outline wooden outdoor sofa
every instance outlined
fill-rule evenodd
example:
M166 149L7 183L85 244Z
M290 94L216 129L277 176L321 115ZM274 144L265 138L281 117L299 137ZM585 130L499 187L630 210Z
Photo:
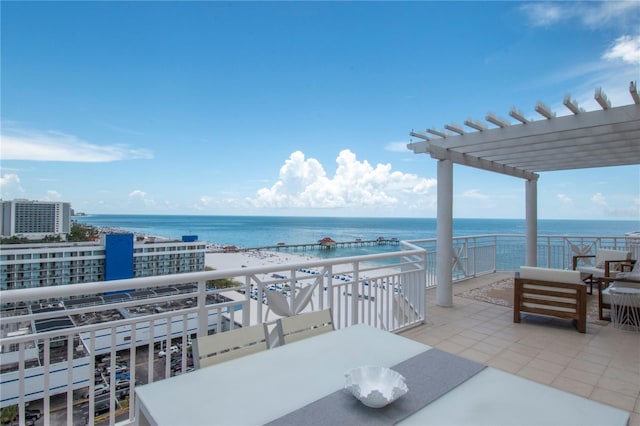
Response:
M586 333L586 285L580 280L580 271L574 271L522 266L514 279L514 323L521 323L521 313L535 314L573 320L574 324L578 331L582 333Z

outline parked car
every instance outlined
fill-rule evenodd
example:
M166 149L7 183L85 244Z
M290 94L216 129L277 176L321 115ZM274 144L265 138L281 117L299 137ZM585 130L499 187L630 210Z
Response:
M170 348L170 353L172 354L179 353L180 351L179 347L175 345L172 345ZM167 351L166 350L162 350L158 352L158 356L161 357L163 357L167 355Z
M94 389L94 395L97 396L104 394L109 392L110 389L109 384L105 383L96 383ZM83 399L84 398L89 398L89 392L87 391L82 394Z
M110 407L109 403L102 403L100 404L95 406L94 412L94 416L98 416L104 414L109 413L110 409Z
M25 418L28 420L35 420L39 419L42 415L41 411L37 409L26 409L25 412Z
M173 364L171 367L173 372L181 371L182 369L182 364L180 361L179 363ZM194 365L193 359L189 359L188 361L187 359L187 371L189 371L189 369L193 369Z
M125 365L116 365L115 368L115 372L116 374L120 373L124 373L128 372L128 367ZM107 367L105 373L108 375L112 374L111 373L111 367Z
M119 390L123 388L128 388L130 385L130 380L128 379L120 379L116 381L115 385L117 390Z
M117 380L124 379L129 380L130 378L130 373L126 372L119 372L118 374L117 372L115 376Z

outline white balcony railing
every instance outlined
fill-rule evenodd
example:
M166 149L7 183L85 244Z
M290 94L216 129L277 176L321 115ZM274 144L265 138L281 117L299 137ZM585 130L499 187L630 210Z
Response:
M135 387L188 371L191 363L188 341L197 336L261 322L274 317L263 302L267 291L280 291L288 295L297 288L314 286L312 299L306 310L331 308L336 327L340 328L359 323L394 331L421 324L425 319L425 288L435 286L436 240L401 242L401 251L375 255L318 260L265 267L148 277L135 279L6 291L2 292L3 313L0 364L0 408L17 405L19 419L24 419L28 401L41 408L45 416L44 424L101 424L130 423L134 418L134 403L124 395L133 393ZM452 266L454 280L460 280L497 271L515 270L524 263L525 237L518 235L484 235L455 238ZM542 236L538 239L538 266L569 269L573 255L591 253L598 247L631 250L636 258L640 257L640 241L622 237L574 237ZM238 285L230 288L206 288L209 280L233 279ZM158 357L159 349L180 346L179 355ZM121 365L127 366L127 372L118 374L123 382L112 379L117 374L106 374Z
M1 408L18 405L18 417L24 420L26 403L35 401L45 414L45 424L102 423L131 422L135 409L123 393L133 393L134 387L188 371L192 362L188 345L190 339L200 335L263 322L267 315L267 306L261 302L268 291L281 291L289 296L296 288L314 286L313 295L306 310L331 308L336 328L362 323L393 331L424 322L425 250L407 244L404 251L374 255L314 261L265 267L160 276L104 282L3 291L2 345ZM223 289L207 287L208 280L232 279L238 285ZM174 345L182 348L178 357L157 355L161 347L169 348ZM122 382L112 379L117 368L124 364L128 370L118 375ZM103 411L113 414L95 415ZM272 312L268 319L276 318Z

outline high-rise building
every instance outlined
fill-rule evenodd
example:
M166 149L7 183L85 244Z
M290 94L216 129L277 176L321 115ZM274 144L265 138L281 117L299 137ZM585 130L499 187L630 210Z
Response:
M71 230L71 220L72 212L70 203L66 202L32 201L34 200L15 199L10 201L4 201L0 200L0 235L4 237L10 237L14 236L23 237L30 239L41 239L50 235L59 235L64 238Z

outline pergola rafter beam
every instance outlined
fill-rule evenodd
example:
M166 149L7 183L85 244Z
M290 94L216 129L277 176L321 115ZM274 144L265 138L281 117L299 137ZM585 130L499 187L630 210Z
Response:
M454 151L450 151L445 148L438 146L433 146L429 148L429 152L433 158L444 160L448 160L454 163L499 173L515 177L531 180L538 180L538 175L524 170L494 162L470 155L464 154Z

